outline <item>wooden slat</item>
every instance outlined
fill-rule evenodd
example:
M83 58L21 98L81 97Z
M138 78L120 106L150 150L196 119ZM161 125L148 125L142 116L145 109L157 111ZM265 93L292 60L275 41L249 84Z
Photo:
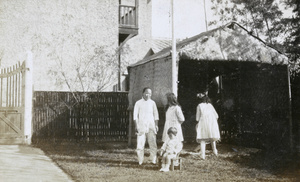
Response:
M63 92L52 93L50 92L35 92L34 113L47 112L47 117L34 114L34 133L39 134L42 129L38 123L45 122L49 127L47 130L48 136L44 137L49 137L54 135L55 138L71 138L95 140L97 139L112 138L126 139L127 134L128 114L127 110L128 104L127 97L127 93L122 94L118 93L88 93L86 98L82 93L75 93L81 95L78 104L70 110L66 105L75 101L71 96L71 93ZM45 105L51 105L51 108ZM122 100L118 98L122 96ZM119 105L125 105L122 107ZM125 127L120 127L121 125Z
M1 113L0 112L0 117L1 121L3 121L16 132L16 133L21 134L21 131L19 127L15 125L6 117Z
M4 106L8 107L9 91L8 90L9 86L9 82L7 77L6 82L6 105ZM7 68L5 68L4 74L7 73Z
M20 72L17 74L18 78L18 102L17 106L20 107L21 105L21 91L22 87L21 86L21 72ZM20 62L18 62L18 67L20 67Z

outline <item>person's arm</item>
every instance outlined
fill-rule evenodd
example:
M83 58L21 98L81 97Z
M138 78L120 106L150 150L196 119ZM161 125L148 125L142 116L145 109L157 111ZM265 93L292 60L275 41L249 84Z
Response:
M200 114L200 104L199 104L196 109L196 121L199 122Z
M134 107L133 118L133 119L135 127L135 132L138 133L137 125L138 113L139 107L137 101Z
M180 140L176 146L175 147L175 151L174 149L176 156L180 151L181 153L181 151L183 147L182 141L181 143Z
M155 123L156 132L158 132L159 128L158 127L159 116L157 107L155 102L153 100L154 105L153 103L153 111Z
M179 122L181 125L185 120L185 118L183 114L182 110L180 106L177 106L176 111L176 115Z
M215 109L212 104L211 105L213 112L214 115L217 120L219 116L218 115Z
M164 142L160 150L160 155L162 156L166 149L166 143L168 142Z

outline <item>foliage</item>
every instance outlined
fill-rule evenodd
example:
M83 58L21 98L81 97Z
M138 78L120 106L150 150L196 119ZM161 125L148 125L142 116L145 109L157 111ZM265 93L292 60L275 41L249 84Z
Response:
M293 76L299 71L300 63L299 58L300 46L300 2L296 0L284 0L284 5L286 9L293 8L294 15L290 17L283 16L283 9L279 7L278 1L274 0L224 0L226 1L218 0L212 0L213 5L212 10L214 10L216 15L220 16L219 21L222 23L232 21L236 21L250 31L250 33L258 37L265 39L267 44L286 54L290 59L290 70ZM216 21L212 21L214 22L210 22L211 25L219 23Z
M49 68L48 75L55 83L60 90L65 90L74 93L78 92L103 91L110 90L110 87L117 83L117 77L119 70L123 71L128 63L123 62L119 66L119 53L127 51L128 47L118 48L117 37L114 30L109 30L115 22L113 21L101 21L104 25L97 21L93 15L107 15L111 14L111 6L106 3L107 7L99 6L95 6L95 8L100 8L95 13L86 14L85 10L90 3L83 1L77 3L76 6L81 7L82 11L78 12L74 11L72 7L69 7L67 2L62 4L62 11L57 11L54 24L50 27L51 31L36 32L33 36L32 39L34 43L33 48L37 53L44 54L39 57L46 57L50 62L45 62ZM53 20L46 16L44 21L50 21ZM89 11L95 11L96 9L92 9ZM95 22L91 23L94 18Z
M287 30L289 35L285 41L284 44L286 47L286 51L288 54L290 58L291 62L290 67L292 75L293 76L300 73L300 1L298 0L284 0L285 4L287 8L292 8L294 13L292 17L290 17L282 19L282 22L283 26L288 27Z

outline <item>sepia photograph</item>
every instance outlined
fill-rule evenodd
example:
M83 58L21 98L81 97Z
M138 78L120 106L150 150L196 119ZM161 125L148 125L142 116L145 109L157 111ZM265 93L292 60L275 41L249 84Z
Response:
M300 181L300 0L0 0L0 182L159 182L170 181L207 182L216 181L233 182L293 182Z

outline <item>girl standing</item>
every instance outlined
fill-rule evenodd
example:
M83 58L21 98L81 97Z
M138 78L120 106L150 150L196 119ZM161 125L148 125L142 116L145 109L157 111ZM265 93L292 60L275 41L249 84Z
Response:
M218 153L218 152L216 148L216 141L220 140L220 135L219 128L217 120L218 120L218 115L216 111L210 102L211 102L209 98L206 94L197 94L200 99L200 103L197 107L196 114L196 120L198 123L196 127L197 133L197 135L196 139L199 144L200 142L201 152L201 158L205 160L205 151L206 143L211 143L212 148L214 153L217 157Z
M175 127L177 130L177 139L182 142L184 140L182 130L181 125L185 120L183 113L180 106L174 93L168 93L166 94L167 100L166 115L166 119L165 123L162 137L162 141L165 142L168 140L168 136L167 132L170 127Z

